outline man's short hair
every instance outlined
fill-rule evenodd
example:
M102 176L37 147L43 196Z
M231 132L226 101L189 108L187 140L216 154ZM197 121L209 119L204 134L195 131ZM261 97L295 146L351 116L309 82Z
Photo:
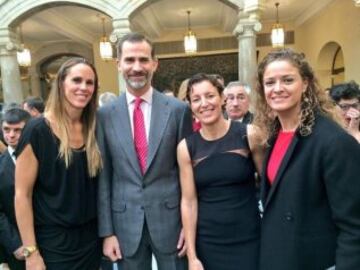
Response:
M117 56L119 60L121 57L123 44L126 42L135 43L139 43L144 41L149 44L149 45L151 48L151 56L154 60L155 56L155 50L152 42L143 35L139 33L135 32L133 32L125 35L121 38L117 44Z
M31 115L26 111L20 108L12 108L5 111L5 112L2 119L2 123L5 122L9 124L17 124L21 122L25 122L26 123L31 117Z
M351 81L347 83L343 83L332 86L330 90L329 89L329 93L331 97L336 103L340 101L342 99L350 99L357 98L360 102L360 91L359 86L356 82L352 81Z
M35 108L39 113L43 113L44 111L45 105L43 99L39 97L29 97L23 102L26 103L29 109L33 109Z
M248 96L251 92L251 88L249 84L243 83L239 81L231 81L233 82L229 82L224 91L225 95L226 94L226 90L231 88L234 87L242 87Z

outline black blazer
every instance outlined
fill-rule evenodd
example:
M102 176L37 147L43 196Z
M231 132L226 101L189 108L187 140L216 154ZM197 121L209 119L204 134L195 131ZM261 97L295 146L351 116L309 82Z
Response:
M357 141L336 124L323 116L317 115L316 122L311 135L303 137L297 133L287 151L272 186L270 186L266 174L266 169L268 161L275 139L270 142L270 147L265 158L261 181L260 200L259 207L263 212L261 231L260 270L323 270L336 264L336 270L351 270L360 269L360 146Z
M9 254L11 254L22 245L16 223L14 204L14 198L15 192L14 188L15 172L15 165L8 151L1 155L0 160L0 244L6 249Z
M242 123L247 124L251 124L253 120L253 116L254 117L252 113L249 111L244 115L242 122Z

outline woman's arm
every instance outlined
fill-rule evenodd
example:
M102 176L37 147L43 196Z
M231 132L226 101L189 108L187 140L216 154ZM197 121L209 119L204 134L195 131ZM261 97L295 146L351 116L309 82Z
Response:
M195 245L196 233L198 210L197 197L193 174L192 164L185 140L183 139L179 144L177 150L177 157L180 171L181 197L181 214L185 238L185 240L187 247L187 253L189 264L189 270L203 270L201 263L198 259L196 253Z
M252 157L258 173L259 175L261 172L264 155L265 150L263 145L261 145L259 141L260 135L260 129L256 126L250 124L248 125L247 126L247 133L250 150L252 154Z
M34 230L34 223L32 201L33 189L38 173L38 161L35 156L30 144L28 144L17 158L15 174L15 210L18 227L24 247L36 246L36 242ZM39 252L37 250L26 259L26 270L44 270L45 266L42 258Z

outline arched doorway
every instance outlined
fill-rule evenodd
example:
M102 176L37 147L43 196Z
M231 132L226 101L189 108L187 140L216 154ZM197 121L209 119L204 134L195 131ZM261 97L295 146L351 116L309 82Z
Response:
M336 42L329 42L324 45L320 52L318 59L318 70L317 70L320 83L324 88L328 88L335 84L340 83L344 81L345 67L343 53L341 45Z
M48 96L50 91L57 72L62 64L69 59L73 57L82 57L81 55L71 54L58 54L60 55L55 55L47 59L47 60L40 64L40 77L41 95L44 100L46 100Z

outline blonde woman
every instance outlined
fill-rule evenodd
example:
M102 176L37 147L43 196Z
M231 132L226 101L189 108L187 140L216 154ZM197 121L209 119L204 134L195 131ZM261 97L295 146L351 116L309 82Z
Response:
M96 177L101 166L101 160L94 133L98 86L98 79L94 67L83 58L72 58L63 64L59 69L56 80L45 109L44 117L32 120L25 128L17 150L17 159L15 181L15 201L16 217L23 244L27 270L59 269L95 269L99 269L101 246L97 236L96 203L96 194L97 184Z
M177 98L183 101L187 101L187 96L186 98L187 92L187 88L189 80L190 79L185 79L185 81L184 79L180 85L179 90L178 88Z

